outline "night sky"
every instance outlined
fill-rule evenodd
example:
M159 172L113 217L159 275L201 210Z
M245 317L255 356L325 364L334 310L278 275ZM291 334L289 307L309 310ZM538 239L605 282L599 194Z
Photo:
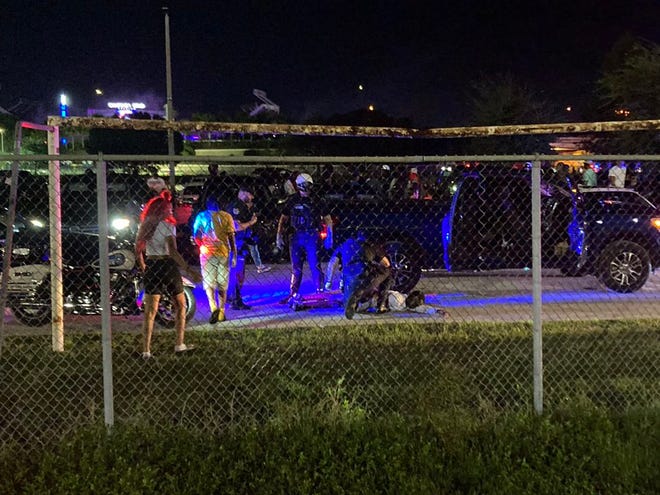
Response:
M480 75L509 72L543 91L544 96L561 105L575 104L590 89L613 42L625 32L660 43L660 0L563 0L525 1L463 0L455 2L417 0L399 1L288 1L209 1L205 2L97 0L0 0L0 105L7 106L19 98L41 102L50 114L56 114L59 92L70 94L72 114L84 115L86 108L98 106L93 90L98 87L105 91L104 100L151 100L162 106L165 102L165 46L163 6L169 4L173 76L173 101L180 120L201 112L236 116L246 104L255 103L252 88L264 89L291 121L303 121L372 105L393 117L408 117L419 127L460 124L464 89Z

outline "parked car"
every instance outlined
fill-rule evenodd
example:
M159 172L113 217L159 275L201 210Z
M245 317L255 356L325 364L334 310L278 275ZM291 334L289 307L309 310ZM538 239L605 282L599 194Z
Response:
M543 184L541 201L542 259L544 267L559 268L567 275L593 274L609 289L619 292L632 292L641 288L649 277L650 272L660 266L660 213L654 205L634 190L607 188L578 189ZM500 174L480 173L466 175L459 184L450 209L443 221L443 253L446 268L452 271L531 267L531 184L528 174Z

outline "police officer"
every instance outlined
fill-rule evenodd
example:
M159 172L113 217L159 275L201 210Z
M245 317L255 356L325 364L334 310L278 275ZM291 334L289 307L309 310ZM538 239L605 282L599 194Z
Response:
M310 267L317 292L322 292L324 288L324 278L319 259L320 233L323 222L327 227L327 236L324 242L326 249L332 248L332 221L326 205L312 196L313 180L309 174L301 173L296 178L296 187L298 192L289 199L282 211L278 224L276 245L281 250L284 245L283 237L286 223L289 223L292 232L289 241L291 263L292 269L289 296L282 301L283 303L290 302L292 298L299 298L299 292L302 279L302 269L305 256Z
M228 204L227 210L233 217L235 226L236 246L236 250L233 254L236 258L236 263L235 268L231 271L230 286L228 290L229 298L231 302L231 308L235 310L248 310L252 307L243 302L241 294L241 290L245 277L245 253L248 247L245 241L250 242L251 233L250 229L257 221L257 216L251 211L249 204L254 200L254 194L252 188L246 185L239 186L238 197Z
M345 315L347 319L352 319L359 303L376 295L377 301L377 311L381 313L387 311L386 303L388 292L392 284L391 265L388 257L381 244L371 241L363 234L359 232L357 238L358 247L353 247L353 254L347 254L347 260L343 267L345 298Z

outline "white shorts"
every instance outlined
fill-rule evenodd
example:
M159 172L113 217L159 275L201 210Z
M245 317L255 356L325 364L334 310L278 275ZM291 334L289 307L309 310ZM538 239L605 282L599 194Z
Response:
M200 263L203 280L203 285L204 289L213 288L221 289L226 291L229 281L229 260L227 257L212 255L208 256L200 255Z

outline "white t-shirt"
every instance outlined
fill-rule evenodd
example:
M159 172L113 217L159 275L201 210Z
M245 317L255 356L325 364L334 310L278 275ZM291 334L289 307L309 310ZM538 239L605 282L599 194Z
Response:
M146 251L147 257L152 256L157 256L170 255L166 239L171 236L176 238L176 228L174 225L164 221L161 221L156 228L152 238L147 242Z
M625 187L625 182L626 170L622 167L618 165L615 165L610 168L608 175L608 178L614 177L614 183L613 187L621 188Z

